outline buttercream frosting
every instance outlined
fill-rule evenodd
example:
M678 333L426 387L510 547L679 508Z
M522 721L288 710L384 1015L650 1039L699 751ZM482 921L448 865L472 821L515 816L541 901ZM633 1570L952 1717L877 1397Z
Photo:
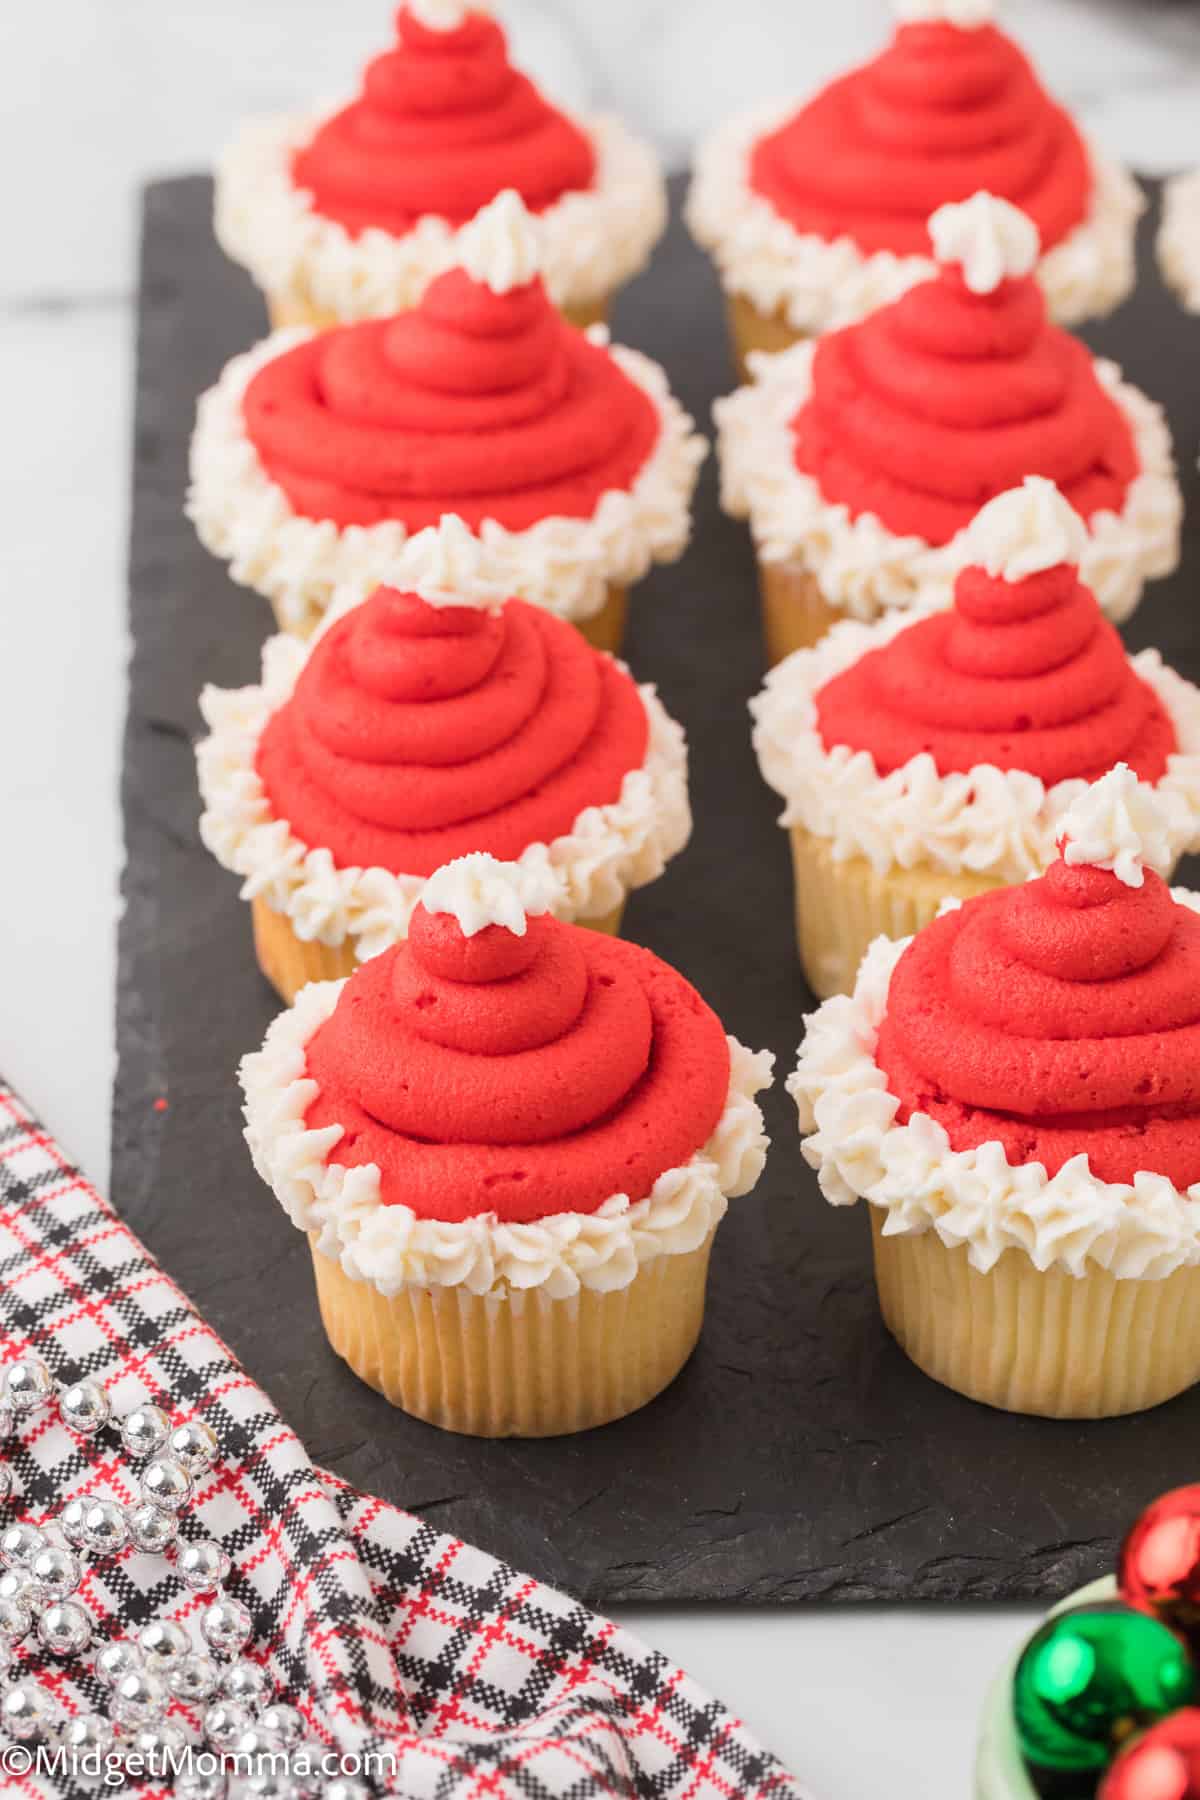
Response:
M1032 280L1008 279L994 294L972 295L952 267L856 324L772 357L751 356L753 382L717 404L724 506L749 520L765 561L804 560L829 603L860 619L913 602L923 590L952 578L970 552L965 531L979 507L1032 472L1053 478L1088 524L1081 573L1109 615L1121 621L1135 608L1145 580L1168 573L1178 560L1182 502L1162 410L1124 380L1115 364L1092 359L1083 345L1047 323Z
M1176 860L1172 852L1170 812L1150 786L1138 779L1136 773L1122 761L1075 797L1062 818L1059 835L1064 863L1069 866L1083 865L1111 872L1127 887L1142 888L1147 867L1161 877L1169 874Z
M588 618L604 604L608 585L637 581L654 560L675 559L688 542L691 494L706 447L672 396L661 368L636 352L609 345L603 327L576 334L552 311L538 280L500 295L451 269L408 314L324 332L284 331L231 362L200 404L192 448L188 510L206 547L229 560L232 577L274 599L289 630L310 630L340 583L388 580L408 536L454 510L486 544L508 557L515 590L573 620Z
M526 935L529 918L551 912L558 897L557 884L547 869L534 870L478 852L459 857L439 868L425 884L420 901L426 914L452 916L464 938L470 938L490 926L501 926L519 938Z
M459 264L472 279L500 295L525 286L539 276L542 262L539 230L534 218L525 207L515 189L505 189L462 229L459 241Z
M1068 810L1092 780L1124 757L1152 789L1163 812L1164 856L1169 865L1200 844L1200 691L1166 666L1154 649L1127 659L1121 643L1069 566L1037 567L1044 560L1024 536L1050 498L1029 486L984 508L969 534L976 553L989 546L1004 566L1031 570L1013 583L976 566L961 572L949 612L936 603L866 624L843 620L815 648L796 652L772 670L752 706L755 748L765 779L787 802L780 822L828 839L835 860L864 856L878 872L921 866L1018 882L1051 862ZM1065 518L1051 510L1043 542L1061 551L1073 533Z
M1200 1167L1195 1119L1196 959L1200 954L1200 896L1165 888L1154 874L1136 891L1099 869L1073 869L1060 862L1040 881L946 907L942 917L913 940L876 939L863 962L853 994L827 1001L811 1018L788 1089L797 1105L805 1159L817 1170L823 1194L835 1206L863 1197L886 1214L884 1235L936 1232L948 1247L966 1246L972 1265L985 1274L1007 1249L1020 1249L1042 1270L1058 1267L1080 1277L1095 1263L1122 1279L1159 1279L1200 1262ZM914 1057L938 1074L913 1078ZM979 1085L986 1060L996 1083Z
M965 201L944 204L929 217L929 234L936 262L943 267L959 266L965 286L975 295L994 293L1005 280L1022 278L1032 274L1039 260L1040 242L1037 227L1029 216L1005 200L981 190Z
M468 937L452 916L417 907L409 939L341 983L311 984L272 1027L262 1050L242 1062L248 1139L257 1167L296 1223L351 1274L393 1292L407 1283L466 1286L478 1294L543 1285L552 1297L628 1285L644 1260L697 1248L713 1232L731 1195L747 1191L760 1174L767 1145L754 1095L770 1081L771 1055L753 1055L725 1035L694 989L646 950L541 917L526 917L524 934L494 922ZM521 909L513 875L492 870L492 887L508 882Z
M1172 178L1164 190L1162 221L1158 239L1158 252L1164 275L1183 303L1192 311L1200 312L1200 170Z
M221 155L217 165L214 220L217 237L228 255L248 269L261 289L285 302L313 306L346 321L390 315L414 304L431 280L456 262L460 219L441 215L432 204L401 231L370 224L356 231L316 207L313 193L294 180L294 162L328 121L324 115L302 114L259 119L245 125ZM555 304L582 307L599 303L644 267L667 222L666 191L656 153L613 116L598 114L572 123L590 153L591 177L587 187L565 189L539 209L543 279ZM479 190L479 201L491 198L505 182L505 171L498 165L486 167Z
M690 837L685 736L649 686L636 687L624 667L590 649L573 629L519 600L494 610L433 608L386 588L364 603L340 609L310 646L281 634L264 648L261 683L233 691L205 688L200 705L210 733L198 746L203 841L223 865L243 878L242 894L286 914L299 938L337 945L351 938L361 961L377 954L405 933L425 879L445 858L484 847L519 863L531 881L553 877L558 917L591 920L611 912L632 889L654 879Z
M992 0L892 0L893 12L902 23L946 23L964 30L976 28L991 21L993 14Z
M980 566L988 576L1010 583L1019 583L1031 576L1064 564L1079 567L1087 551L1087 532L1079 513L1067 502L1053 482L1039 476L1026 476L1021 485L998 496L979 511L967 531L963 545L970 564Z
M687 223L696 239L713 254L725 290L745 297L765 316L781 315L797 333L815 334L864 316L930 276L935 267L923 242L909 248L863 248L843 223L832 222L822 230L800 229L752 186L751 170L756 146L786 125L796 108L776 102L739 115L718 129L700 146L686 208ZM1043 252L1036 271L1053 318L1071 326L1111 311L1131 293L1135 280L1134 239L1136 223L1145 203L1138 185L1126 172L1090 143L1085 147L1090 177L1086 210L1078 222Z

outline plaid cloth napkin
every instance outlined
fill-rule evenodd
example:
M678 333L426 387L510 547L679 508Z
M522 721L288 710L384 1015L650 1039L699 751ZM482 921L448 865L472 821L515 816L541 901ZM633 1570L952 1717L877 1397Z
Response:
M10 1090L0 1084L0 1363L36 1352L59 1381L102 1380L118 1413L144 1400L159 1401L181 1421L202 1416L218 1434L220 1456L197 1488L181 1534L219 1539L234 1561L228 1591L251 1609L255 1633L248 1653L268 1670L277 1698L298 1706L313 1736L349 1758L368 1757L374 1790L422 1800L589 1800L610 1796L653 1796L655 1800L730 1800L736 1796L805 1800L798 1785L729 1712L662 1656L579 1603L321 1470L212 1330ZM131 1470L113 1431L78 1439L49 1407L24 1420L5 1450L19 1490L0 1517L42 1520L77 1495L133 1501ZM205 1600L185 1589L166 1560L129 1549L110 1562L90 1562L79 1595L96 1622L98 1643L164 1616L195 1630ZM79 1665L56 1662L25 1645L18 1673L36 1673L66 1711L104 1711L107 1694ZM53 1777L6 1775L3 1795L43 1796L67 1791ZM194 1725L196 1716L177 1704L173 1718Z

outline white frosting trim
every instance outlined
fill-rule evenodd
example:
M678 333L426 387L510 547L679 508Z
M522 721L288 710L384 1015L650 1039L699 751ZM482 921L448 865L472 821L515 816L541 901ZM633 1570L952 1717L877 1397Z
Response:
M696 240L714 256L725 291L745 297L766 317L782 313L796 332L815 334L868 313L934 273L935 263L925 256L900 257L890 252L864 254L848 236L830 239L798 231L749 185L748 168L753 146L796 114L795 100L739 115L720 128L700 146L686 208L687 221ZM1131 293L1135 281L1134 232L1145 201L1134 179L1090 144L1093 190L1088 217L1042 257L1038 272L1053 317L1066 326L1110 312Z
M1164 196L1162 220L1158 240L1158 253L1165 278L1188 310L1200 313L1200 170L1174 177L1167 183Z
M659 1256L689 1253L705 1242L725 1215L728 1199L748 1193L763 1171L768 1141L755 1095L771 1083L772 1053L752 1053L730 1036L731 1076L726 1104L713 1136L685 1164L660 1174L649 1195L633 1205L623 1193L612 1196L594 1213L561 1212L528 1224L506 1223L489 1213L456 1223L421 1219L406 1205L381 1205L377 1165L348 1169L326 1160L343 1133L339 1125L308 1131L303 1119L320 1089L306 1072L305 1045L335 1009L344 982L310 984L268 1030L262 1050L244 1058L239 1072L245 1098L246 1137L256 1168L299 1230L317 1234L319 1251L338 1262L349 1278L369 1283L389 1297L406 1287L464 1287L471 1293L505 1295L537 1287L553 1299L569 1298L583 1287L602 1292L630 1286L640 1266Z
M966 773L939 775L931 755L921 754L887 776L879 776L872 755L843 746L827 749L818 730L815 695L831 678L935 608L926 606L867 624L842 620L815 648L795 652L768 673L763 690L751 701L754 744L765 781L787 802L779 823L785 827L797 825L830 842L835 860L864 856L880 875L893 868L927 867L951 873L971 871L1012 883L1044 869L1053 859L1065 812L1087 785L1081 780L1064 781L1049 788L1034 774L982 765ZM1200 847L1200 690L1167 666L1155 649L1146 649L1130 659L1134 672L1151 686L1171 718L1179 746L1155 790L1166 811L1170 862Z
M518 938L526 935L528 918L551 913L560 896L561 885L548 865L537 868L500 860L486 853L476 852L460 856L441 866L426 882L420 899L426 913L454 916L464 937L470 937L490 926L502 926Z
M809 396L815 343L806 340L774 356L751 354L752 382L716 404L723 507L734 516L748 517L761 557L767 562L801 559L818 578L824 600L855 618L870 619L886 609L910 606L929 590L946 584L969 559L969 527L937 549L916 535L897 536L869 512L852 519L846 505L826 502L816 481L794 465L791 421ZM1090 520L1079 571L1109 616L1120 623L1135 610L1145 581L1168 574L1177 566L1183 505L1164 410L1123 379L1117 364L1096 358L1096 377L1129 420L1140 467L1120 512L1102 511Z
M228 560L230 577L275 601L287 630L310 633L340 584L372 585L391 579L408 535L400 521L344 528L295 513L282 489L266 473L244 428L240 401L256 370L314 333L302 328L278 331L227 364L215 386L201 396L191 447L187 511L207 549ZM509 589L576 623L594 615L606 602L608 583L627 585L643 577L653 562L677 560L690 540L690 501L707 445L672 394L662 367L637 351L613 344L609 352L623 373L649 396L660 416L660 437L630 489L604 492L590 519L550 516L525 531L511 532L493 520L484 520L480 536L491 552L507 560L511 573ZM592 326L587 336L606 345L606 329Z
M310 193L292 184L291 158L312 136L324 115L291 115L258 120L245 125L219 158L216 173L214 228L223 248L273 300L322 309L345 321L390 314L413 306L432 278L457 262L458 234L454 226L435 214L425 215L402 237L374 227L353 237L340 223L313 210ZM565 194L539 216L545 286L556 304L580 307L598 303L644 268L667 223L666 191L657 155L616 117L603 115L574 121L589 136L596 159L594 186Z
M910 940L878 938L862 962L853 994L828 1000L808 1019L797 1065L786 1085L798 1109L804 1159L817 1171L822 1192L831 1205L848 1205L860 1197L885 1212L884 1235L919 1235L932 1228L949 1249L966 1245L972 1266L985 1274L1010 1247L1023 1251L1041 1272L1057 1266L1080 1278L1096 1263L1118 1279L1158 1280L1200 1262L1200 1182L1183 1193L1153 1171L1136 1174L1133 1184L1106 1183L1091 1174L1086 1154L1075 1156L1051 1179L1040 1162L1010 1166L1001 1143L993 1141L966 1152L952 1151L945 1129L925 1114L915 1113L904 1126L895 1123L898 1104L873 1056L893 970ZM1200 896L1173 889L1175 899L1200 911Z
M368 960L402 937L425 884L423 876L396 874L379 867L337 869L327 848L309 846L292 832L289 822L275 816L255 766L258 741L269 717L286 701L309 654L308 644L281 633L264 645L261 683L234 690L205 687L199 705L211 733L197 745L197 763L204 806L199 829L204 844L224 867L243 878L242 898L259 898L288 917L298 938L336 946L352 937L359 960ZM599 918L617 908L630 890L652 881L687 843L691 833L685 733L664 709L651 684L638 687L650 728L645 763L626 774L617 801L583 810L568 835L528 847L517 861L532 875L549 870L560 888L554 914L568 921Z

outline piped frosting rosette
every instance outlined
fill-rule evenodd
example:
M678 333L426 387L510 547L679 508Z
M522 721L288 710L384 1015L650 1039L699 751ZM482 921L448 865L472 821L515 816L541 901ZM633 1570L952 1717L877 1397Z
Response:
M341 983L311 984L269 1030L264 1047L241 1064L248 1140L257 1167L291 1217L348 1275L394 1295L402 1286L462 1286L474 1294L542 1287L550 1298L629 1286L643 1262L696 1249L714 1231L732 1197L750 1190L762 1169L767 1143L755 1094L769 1084L772 1058L739 1046L683 978L642 948L564 925L546 915L552 896L529 872L473 855L436 872L414 914L409 939Z
M192 446L189 512L206 547L228 560L232 577L273 599L288 629L309 630L341 582L387 580L407 537L453 511L512 561L514 588L573 620L590 618L604 602L608 586L638 580L655 560L673 560L686 546L696 473L706 447L669 391L662 369L639 353L609 344L603 327L577 333L552 308L539 275L541 234L516 195L508 191L477 216L459 242L460 265L436 279L412 311L323 332L281 331L230 363L200 404Z
M927 606L866 624L841 621L815 649L798 651L768 673L763 691L752 702L755 747L765 779L786 801L781 824L801 827L830 842L834 859L865 857L879 874L896 867L978 872L1005 881L1020 881L1052 862L1063 816L1087 785L1122 761L1155 790L1162 805L1171 863L1200 846L1200 692L1148 649L1130 658L1077 571L1087 543L1083 523L1050 482L1033 477L983 508L965 536L970 563L957 577L951 606Z
M691 230L715 256L726 289L745 296L765 316L782 315L796 331L815 334L872 310L931 273L924 225L931 211L985 189L1020 207L1038 227L1042 250L1037 272L1052 315L1066 325L1110 311L1133 289L1134 230L1144 202L1132 177L1085 142L1069 115L1046 94L1022 50L990 22L990 7L944 0L914 6L901 1L895 37L881 55L830 84L804 106L775 103L734 118L701 147L687 207Z
M216 230L223 248L270 294L303 300L344 320L388 315L414 304L431 279L454 263L457 231L504 188L515 189L544 225L546 285L556 303L582 306L599 301L642 268L666 224L665 188L654 152L611 115L576 121L546 101L529 79L510 64L503 30L482 6L433 8L417 4L399 8L394 45L368 63L357 97L333 114L273 117L243 128L219 161L216 188Z
M592 919L613 911L631 889L656 878L690 836L685 736L648 685L638 687L622 664L590 648L573 628L519 599L504 600L506 570L452 515L409 541L395 572L399 586L346 594L311 644L280 634L265 645L261 683L232 692L206 687L200 705L211 734L198 745L203 841L223 865L243 878L242 894L287 915L298 938L333 945L352 939L362 960L402 937L426 879L443 862L480 849L552 878L558 917Z
M1062 855L1042 878L954 905L909 941L877 940L863 963L853 995L828 1001L812 1016L789 1089L799 1109L805 1154L833 1205L863 1197L886 1213L884 1235L936 1231L947 1247L967 1246L972 1266L986 1273L1008 1248L1020 1248L1040 1270L1060 1267L1079 1277L1094 1263L1121 1279L1161 1279L1200 1257L1200 897L1168 888L1157 871L1169 865L1169 823L1153 791L1122 764L1082 794L1061 821Z
M1162 410L1076 339L1049 323L1034 276L1038 237L1030 221L1004 201L981 192L965 203L940 209L929 222L940 272L859 322L774 356L752 358L753 382L718 404L723 503L735 515L749 517L760 554L767 562L799 560L817 577L826 602L862 619L913 602L923 589L952 577L964 560L967 527L985 503L1034 474L1053 480L1087 525L1080 571L1110 617L1122 621L1135 608L1146 580L1169 573L1178 561L1182 502Z
M1193 312L1200 312L1200 169L1176 177L1168 182L1164 191L1162 220L1158 240L1158 254L1164 276L1186 307Z

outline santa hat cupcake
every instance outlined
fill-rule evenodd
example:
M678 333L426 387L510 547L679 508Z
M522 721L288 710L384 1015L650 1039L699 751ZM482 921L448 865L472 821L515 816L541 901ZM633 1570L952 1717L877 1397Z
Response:
M742 359L753 349L778 350L881 305L930 273L924 225L931 211L985 189L1014 203L1032 219L1041 239L1038 273L1052 316L1068 325L1108 312L1130 293L1135 279L1134 233L1143 201L1134 180L1085 141L1068 114L1047 95L1021 49L991 23L991 0L894 0L899 22L890 45L874 60L835 81L802 107L774 104L733 120L700 149L687 210L693 234L713 253L728 297L734 342Z
M569 618L603 649L619 646L628 588L657 561L675 560L687 544L697 468L706 450L656 364L635 351L609 345L604 327L576 332L554 311L540 276L541 230L511 189L483 210L459 238L459 265L436 278L412 311L325 331L280 331L228 364L216 386L201 399L192 448L188 510L206 547L228 560L232 577L268 597L284 630L310 632L342 581L388 580L407 537L453 511L512 565L511 589Z
M411 0L397 10L395 44L368 64L357 97L333 113L266 118L246 127L219 159L214 224L229 257L246 267L265 294L273 325L323 325L395 313L415 304L431 279L455 263L457 231L505 188L515 189L544 225L546 286L553 300L580 327L604 319L613 292L643 267L666 224L665 188L656 155L611 115L576 120L551 104L509 60L504 33L486 6L459 0Z
M452 515L409 541L395 569L395 585L345 594L311 643L280 634L265 645L261 683L229 692L207 687L200 704L211 734L198 745L203 841L223 865L242 878L261 969L289 1001L306 981L341 977L403 936L425 881L441 864L469 852L491 852L540 880L556 916L616 932L628 892L656 878L690 836L685 738L649 686L637 686L623 664L591 648L571 626L517 598L505 598L504 570Z
M1163 213L1158 240L1159 259L1164 277L1190 312L1200 312L1200 170L1177 176L1167 184L1164 192Z
M1061 856L1041 878L953 905L908 941L877 940L863 964L852 995L829 1000L811 1017L789 1089L798 1106L805 1153L830 1204L870 1202L877 1282L883 1319L904 1350L928 1375L973 1398L1014 1411L1061 1417L1107 1417L1158 1405L1200 1378L1200 896L1168 889L1159 872L1171 863L1169 820L1155 792L1122 764L1079 796L1060 822Z
M754 382L717 404L724 505L733 514L749 517L759 554L767 644L771 660L817 641L832 622L845 615L864 619L911 603L962 566L966 530L981 506L1032 474L1053 480L1087 525L1081 572L1111 618L1122 620L1134 610L1146 580L1169 573L1177 563L1182 502L1162 410L1124 380L1115 364L1093 358L1081 342L1049 323L1036 279L1037 234L1031 220L1004 201L984 193L940 209L928 223L939 272L860 322L775 356L755 359Z
M749 1191L762 1169L767 1143L755 1094L770 1083L771 1056L738 1045L686 981L647 950L555 921L525 870L473 855L440 869L426 886L407 939L342 982L311 984L242 1066L248 1139L257 1169L311 1245L322 1315L332 1346L362 1378L402 1408L444 1428L488 1436L557 1434L600 1424L641 1407L677 1374L700 1332L710 1248L729 1198Z
M860 624L842 621L813 649L795 652L772 670L753 703L754 743L765 779L787 802L781 819L792 845L798 946L809 984L820 997L849 990L868 946L876 936L904 937L931 921L946 896L961 899L1034 874L1052 860L1064 813L1085 786L1122 760L1160 796L1170 863L1200 846L1200 691L1166 666L1153 648L1130 657L1078 573L1087 535L1078 514L1047 480L1032 478L982 509L965 535L969 564L957 578L952 605Z

